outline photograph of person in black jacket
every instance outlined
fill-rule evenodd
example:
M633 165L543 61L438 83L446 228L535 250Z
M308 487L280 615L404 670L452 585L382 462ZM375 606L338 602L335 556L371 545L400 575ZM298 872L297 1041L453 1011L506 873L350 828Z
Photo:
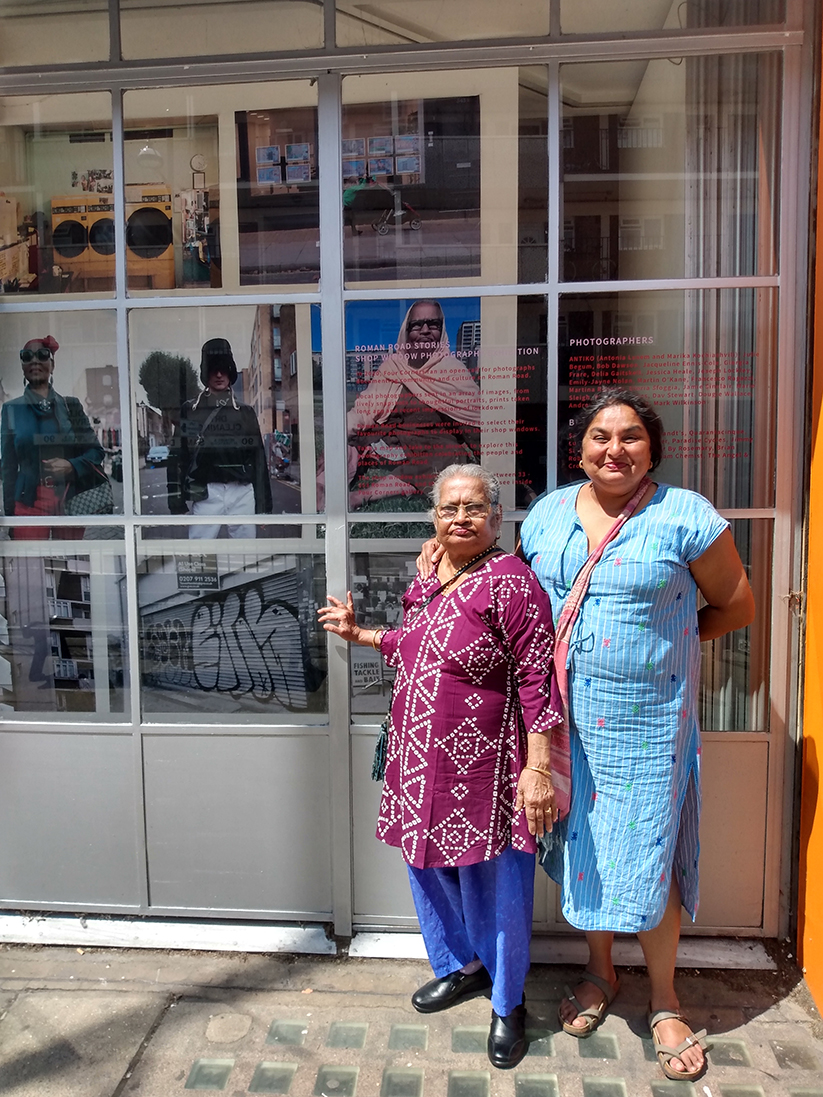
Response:
M201 352L200 376L204 389L196 398L183 404L170 449L167 477L169 510L176 514L191 514L223 518L272 513L271 486L260 428L253 408L237 400L232 388L239 375L231 347L227 339L215 338L204 342ZM255 524L246 522L218 523L189 526L189 538L218 538L224 523L231 538L251 538L255 536Z

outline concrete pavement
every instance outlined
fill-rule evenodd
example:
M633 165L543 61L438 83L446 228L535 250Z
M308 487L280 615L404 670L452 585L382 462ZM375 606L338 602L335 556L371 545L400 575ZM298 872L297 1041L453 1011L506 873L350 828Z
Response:
M708 1027L711 1044L709 1072L694 1085L666 1081L656 1065L645 1023L647 984L641 969L623 968L621 992L601 1029L585 1041L560 1032L555 1013L566 982L573 982L578 968L534 963L527 985L531 1052L513 1072L491 1068L484 1051L491 1006L481 998L439 1015L420 1016L410 1006L409 995L431 975L422 961L4 945L0 948L0 1093L14 1097L171 1097L191 1090L221 1092L237 1097L251 1093L288 1094L295 1097L657 1097L823 1097L823 1024L798 971L784 955L776 971L728 970L678 971L680 1002L696 1027Z

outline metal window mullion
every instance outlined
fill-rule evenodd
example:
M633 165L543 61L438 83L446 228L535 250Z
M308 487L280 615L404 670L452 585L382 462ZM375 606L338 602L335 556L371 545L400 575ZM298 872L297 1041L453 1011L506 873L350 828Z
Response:
M345 346L343 291L343 226L340 193L340 151L342 136L342 85L340 76L329 73L318 78L318 150L320 218L321 315L326 532L326 578L328 590L343 598L348 587L349 560L346 512L348 490L347 465ZM332 886L335 933L340 936L352 935L353 890L352 861L352 818L349 661L346 643L327 633L330 748Z
M336 50L336 19L337 15L336 6L336 0L322 0L324 9L323 13L324 35L324 48L327 52Z
M548 281L546 288L547 320L546 464L547 490L553 490L557 483L557 412L559 396L559 350L558 345L560 265L562 260L561 237L561 203L562 199L561 156L562 116L560 90L560 64L552 61L548 66L548 122L547 147L548 207L547 230L548 263L547 267Z
M778 287L781 279L776 275L699 278L674 278L637 280L557 283L565 294L647 292L651 290L670 290L764 288ZM537 282L510 284L480 284L466 280L462 285L385 287L370 289L346 288L343 292L343 301L372 300L377 293L384 300L403 300L423 295L441 298L463 298L468 294L479 297L537 295L550 292L550 282ZM325 303L329 293L311 293L267 292L263 294L210 294L199 297L175 297L169 294L159 297L128 298L127 310L155 309L237 305ZM42 312L46 306L50 312L92 311L114 307L115 299L61 301L56 298L30 300L12 300L6 294L0 305L1 312Z
M791 846L795 829L795 760L801 729L798 720L799 672L803 659L798 621L793 615L788 592L799 589L803 583L799 517L802 511L807 446L797 446L805 416L806 372L800 364L808 361L806 302L807 250L796 245L809 232L809 197L811 185L811 156L813 60L810 47L787 50L784 54L781 164L797 166L783 171L781 183L778 257L781 278L777 316L775 511L777 515L774 528L769 683L772 740L768 778L775 802L767 817L764 883L764 931L767 936L785 935L789 928L794 863Z
M148 909L150 901L147 826L141 721L140 625L137 574L137 544L138 529L135 523L135 486L139 484L138 456L133 434L134 420L132 413L131 383L132 365L129 358L127 293L124 137L124 92L120 86L111 88L112 102L112 137L115 238L115 301L116 344L121 424L121 453L123 476L124 559L126 591L124 627L127 645L128 691L132 730L132 783L135 811L135 831L139 872L137 887L141 909Z
M120 19L120 5L119 0L108 0L109 31L110 49L110 59L113 64L122 60L121 26Z
M316 79L318 74L380 74L404 71L416 72L541 64L553 61L622 61L739 52L761 52L803 45L804 30L758 29L681 34L667 31L604 35L594 38L567 36L561 40L523 39L500 45L478 45L476 40L430 45L415 49L370 45L366 51L360 48L250 56L177 57L146 61L107 63L81 63L63 66L5 68L0 75L0 94L31 94L33 74L39 94L109 89L115 83L124 88L227 84L283 79Z
M560 37L561 33L561 0L548 0L549 6L549 34L552 39L556 39Z

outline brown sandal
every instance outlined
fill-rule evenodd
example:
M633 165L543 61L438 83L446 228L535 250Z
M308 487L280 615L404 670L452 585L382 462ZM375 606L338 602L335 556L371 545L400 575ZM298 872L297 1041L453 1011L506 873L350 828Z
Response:
M590 1035L599 1025L602 1021L608 1008L614 1000L620 988L620 982L619 977L613 986L606 980L588 971L584 971L577 985L578 987L587 982L596 987L604 995L601 1004L584 1009L569 986L565 986L566 999L577 1009L577 1018L584 1018L584 1026L577 1026L570 1022L566 1022L558 1009L558 1016L564 1031L578 1038Z
M649 1010L647 1020L660 1067L666 1077L673 1080L691 1082L703 1075L707 1065L705 1054L703 1063L698 1069L691 1071L678 1071L669 1065L673 1058L680 1058L682 1053L692 1046L698 1046L705 1052L707 1048L707 1030L703 1029L689 1036L676 1047L662 1044L658 1039L655 1030L657 1024L666 1020L678 1020L691 1029L689 1021L678 1011L660 1010L653 1012Z

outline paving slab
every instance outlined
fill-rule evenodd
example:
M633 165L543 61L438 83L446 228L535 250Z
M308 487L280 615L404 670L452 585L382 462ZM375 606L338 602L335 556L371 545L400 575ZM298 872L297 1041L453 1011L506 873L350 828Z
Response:
M129 993L116 996L105 992L76 990L71 993L56 991L27 991L19 994L0 1020L0 1092L20 1097L111 1097L158 1016L159 1000L153 995Z
M0 946L0 1094L23 1097L185 1097L188 1092L221 1092L237 1097L259 1093L287 1094L291 1097L823 1097L823 1026L797 967L782 960L775 970L684 970L676 979L683 1006L695 1026L710 1030L709 1071L694 1085L667 1081L659 1070L645 1021L649 984L642 969L621 968L622 990L598 1032L582 1041L561 1032L556 1013L565 983L575 983L579 967L534 964L527 983L530 1052L514 1071L492 1069L484 1052L491 1004L481 997L440 1015L416 1015L409 1002L412 991L431 976L423 961L33 947Z

